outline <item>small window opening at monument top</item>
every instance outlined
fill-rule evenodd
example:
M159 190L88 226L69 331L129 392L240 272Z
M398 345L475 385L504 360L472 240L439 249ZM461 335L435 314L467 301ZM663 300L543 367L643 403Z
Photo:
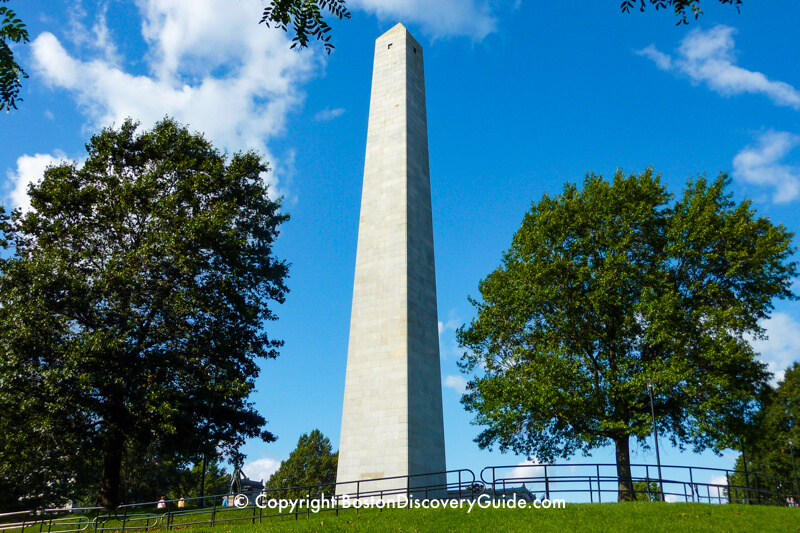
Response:
M417 54L416 53L417 51L416 47L413 47L413 53Z
M389 43L388 45L388 49L391 49L393 43Z

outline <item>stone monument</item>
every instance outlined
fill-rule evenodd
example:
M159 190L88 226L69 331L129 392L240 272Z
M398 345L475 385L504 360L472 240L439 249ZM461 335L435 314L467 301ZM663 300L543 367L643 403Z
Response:
M359 492L397 490L438 484L444 487L446 475L439 348L425 91L422 48L402 24L398 24L376 40L358 240L337 483L359 481ZM337 494L356 493L356 483L337 486ZM368 481L395 476L413 476L407 479ZM410 490L413 496L424 497L424 492ZM434 494L442 497L443 489Z

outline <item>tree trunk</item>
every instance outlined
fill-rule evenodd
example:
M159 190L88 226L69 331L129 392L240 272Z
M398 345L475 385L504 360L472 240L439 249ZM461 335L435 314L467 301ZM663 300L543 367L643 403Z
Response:
M116 509L120 504L120 498L119 494L121 475L121 467L125 442L122 432L113 428L108 433L104 447L103 468L98 497L98 506L110 509Z
M618 501L632 501L636 500L632 479L630 463L629 440L629 435L614 438L616 450L617 475L618 479Z

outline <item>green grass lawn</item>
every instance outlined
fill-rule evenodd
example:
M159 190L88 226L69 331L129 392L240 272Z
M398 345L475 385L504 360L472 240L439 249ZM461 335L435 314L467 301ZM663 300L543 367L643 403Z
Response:
M759 506L690 504L638 503L622 504L569 504L563 509L473 509L469 514L466 509L426 510L419 509L361 510L357 516L354 510L341 511L338 517L329 512L297 517L265 519L262 524L230 523L211 528L193 529L191 533L346 532L369 532L404 533L438 531L447 532L511 532L526 531L563 533L572 531L585 532L726 532L757 531L794 533L800 531L800 509Z
M264 518L259 525L257 510L253 525L253 509L229 509L216 514L217 525L213 527L186 523L211 519L210 515L176 516L171 529L183 533L384 532L388 533L441 532L571 532L743 532L754 531L800 533L800 508L734 505L637 503L568 504L562 509L480 509L476 506L469 513L466 509L363 509L357 514L354 509L340 510L338 518L332 511L325 512ZM166 531L156 520L144 519L138 523L129 522L125 533ZM120 522L105 521L102 533L121 533ZM48 527L25 528L25 533L47 533ZM52 531L56 533L60 528L53 524ZM83 531L92 533L94 529L90 526ZM234 520L249 517L246 521ZM153 518L156 513L146 513Z

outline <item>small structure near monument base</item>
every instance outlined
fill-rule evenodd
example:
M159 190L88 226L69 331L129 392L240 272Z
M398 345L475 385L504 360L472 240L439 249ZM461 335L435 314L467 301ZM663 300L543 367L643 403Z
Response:
M234 471L230 476L229 493L234 494L256 495L264 490L265 487L263 479L259 481L252 480L247 477L240 467L236 467Z

